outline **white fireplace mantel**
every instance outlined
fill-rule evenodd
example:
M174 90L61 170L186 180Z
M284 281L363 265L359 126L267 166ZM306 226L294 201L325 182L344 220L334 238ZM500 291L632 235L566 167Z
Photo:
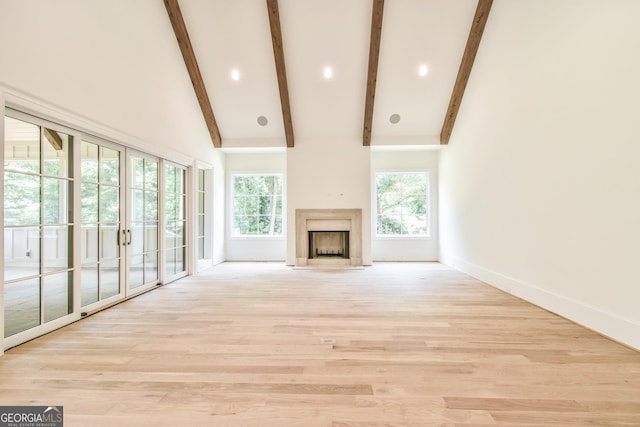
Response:
M308 231L349 231L349 260L330 260L328 261L336 264L346 262L352 266L362 266L362 209L296 209L296 266L306 266L319 261L326 265L327 260L309 259L308 249L309 245L308 236Z

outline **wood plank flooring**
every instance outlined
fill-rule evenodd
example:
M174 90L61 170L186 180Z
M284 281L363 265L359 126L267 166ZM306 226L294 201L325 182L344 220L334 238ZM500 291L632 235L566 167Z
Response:
M520 426L640 426L640 354L557 316L437 263L382 263L360 270L297 270L274 263L226 263L200 275L169 284L7 352L0 360L0 405L64 405L65 426L299 426L323 427L438 426Z

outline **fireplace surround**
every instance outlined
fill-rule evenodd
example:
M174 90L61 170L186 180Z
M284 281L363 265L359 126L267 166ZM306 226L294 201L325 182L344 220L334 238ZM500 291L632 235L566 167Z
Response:
M296 266L325 265L337 265L362 266L362 209L296 209ZM310 245L309 238L310 232L348 232L348 245L343 252L342 256L315 256L309 254Z

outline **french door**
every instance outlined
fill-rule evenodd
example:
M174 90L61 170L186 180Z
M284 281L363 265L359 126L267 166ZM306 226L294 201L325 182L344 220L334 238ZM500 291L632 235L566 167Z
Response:
M3 177L4 181L3 216L4 243L3 280L0 285L5 349L16 345L77 320L82 316L154 287L162 281L166 283L187 275L187 167L7 108L4 120Z
M159 185L160 180L159 169L159 159L146 154L127 149L127 171L126 214L125 229L121 230L123 248L126 253L127 295L133 294L146 290L159 282Z
M186 192L187 184L187 171L185 167L165 161L163 170L164 194L163 200L164 236L162 249L165 255L164 283L167 283L187 275L186 265L187 261L187 196Z
M74 164L74 155L80 135L73 130L7 109L4 119L4 197L3 201L4 215L3 305L5 346L9 347L37 336L37 331L52 330L79 318L74 297L77 275L74 239L78 216L74 206L74 188L77 170Z
M123 227L124 219L122 197L124 177L123 158L124 149L117 145L91 138L83 138L81 145L80 177L81 181L81 229L81 306L84 313L102 305L118 300L124 295L122 286L123 280L123 256L120 243L120 231Z
M87 137L81 143L81 249L82 257L81 299L83 312L89 312L144 290L158 283L158 192L159 188L158 159L99 139Z

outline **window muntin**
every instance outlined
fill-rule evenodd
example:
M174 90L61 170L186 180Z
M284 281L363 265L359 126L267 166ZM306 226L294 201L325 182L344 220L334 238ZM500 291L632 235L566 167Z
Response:
M281 174L234 174L231 179L232 183L233 229L233 236L283 236L283 230L283 179Z
M376 235L380 237L403 236L429 237L429 177L428 172L380 172L375 174L376 196Z

